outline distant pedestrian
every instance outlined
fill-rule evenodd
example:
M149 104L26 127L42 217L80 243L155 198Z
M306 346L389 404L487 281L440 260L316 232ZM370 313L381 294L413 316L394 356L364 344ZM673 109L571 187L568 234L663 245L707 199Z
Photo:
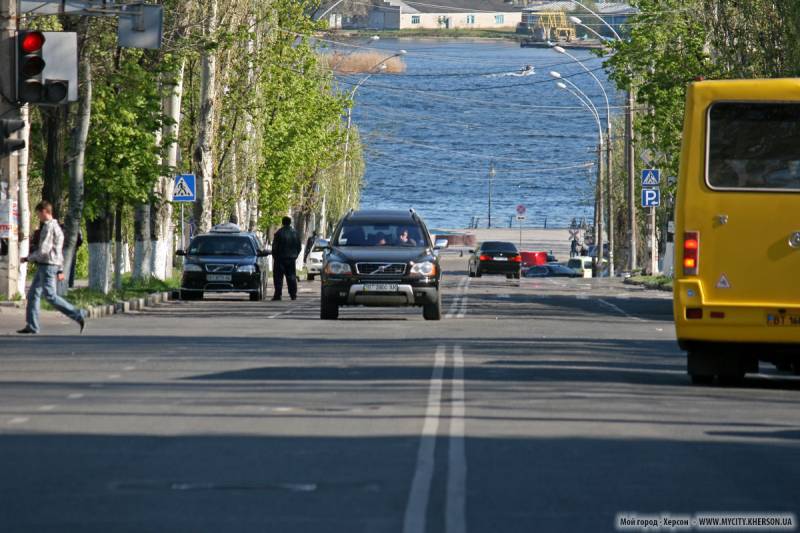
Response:
M579 244L577 239L573 238L570 249L570 257L574 257L578 255L579 248Z
M273 280L274 284L274 293L272 300L281 300L282 295L283 279L285 275L289 294L292 300L296 299L297 291L296 262L301 250L301 243L296 231L291 227L292 221L288 216L282 218L282 227L274 234L272 253L274 264Z
M37 271L27 296L26 326L17 332L21 334L35 334L39 332L39 323L38 319L40 299L43 292L46 301L59 311L78 323L82 333L85 328L85 314L57 294L56 281L63 280L63 276L60 272L63 265L63 257L62 252L64 237L58 222L52 215L52 205L48 202L42 201L34 208L42 224L37 249L20 261L29 261L37 264Z
M588 253L588 251L586 247L585 246L581 246L579 253L580 253L580 256L586 256Z
M304 252L303 262L305 263L316 241L318 235L316 230L314 230L311 236L307 239Z

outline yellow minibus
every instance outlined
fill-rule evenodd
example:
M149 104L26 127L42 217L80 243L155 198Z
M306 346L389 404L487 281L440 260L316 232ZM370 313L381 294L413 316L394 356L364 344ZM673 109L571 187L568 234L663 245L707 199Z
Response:
M736 382L749 372L757 372L759 361L774 363L779 369L800 371L800 79L699 81L688 88L676 207L674 314L678 343L688 354L688 373L694 384L711 383L716 376L721 382Z

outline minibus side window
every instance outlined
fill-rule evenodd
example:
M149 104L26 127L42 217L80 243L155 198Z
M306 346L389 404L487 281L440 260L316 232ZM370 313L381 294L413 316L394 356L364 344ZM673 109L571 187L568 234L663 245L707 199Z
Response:
M708 114L708 131L706 180L710 188L726 190L775 190L800 191L800 103L750 102L721 102L711 105Z

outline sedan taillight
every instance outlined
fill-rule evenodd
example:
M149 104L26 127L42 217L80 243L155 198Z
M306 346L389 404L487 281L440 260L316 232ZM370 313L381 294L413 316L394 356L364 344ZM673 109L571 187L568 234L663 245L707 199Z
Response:
M683 257L683 269L684 275L697 275L699 268L699 232L684 232Z
M479 260L482 261L488 261L492 260L492 257L488 255L483 255L483 254L479 256Z
M522 261L522 259L520 255L516 255L509 258L510 261L513 262L521 263Z

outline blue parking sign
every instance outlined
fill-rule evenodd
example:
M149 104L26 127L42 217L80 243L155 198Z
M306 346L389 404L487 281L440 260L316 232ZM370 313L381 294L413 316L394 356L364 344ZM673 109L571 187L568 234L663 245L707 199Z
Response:
M642 189L641 194L641 203L642 207L646 208L651 207L656 207L660 205L660 189Z

